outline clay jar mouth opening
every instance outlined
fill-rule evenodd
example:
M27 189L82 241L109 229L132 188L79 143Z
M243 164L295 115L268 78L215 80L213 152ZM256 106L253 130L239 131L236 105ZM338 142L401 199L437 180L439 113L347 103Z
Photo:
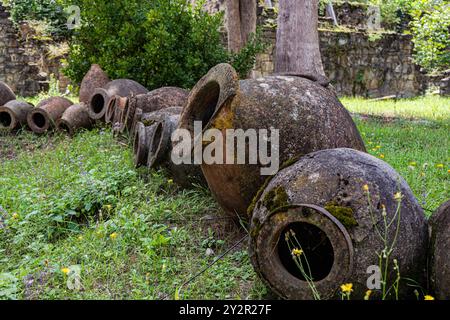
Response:
M73 135L73 131L70 125L65 120L61 120L58 124L58 130L62 132L64 132L71 136Z
M190 124L188 128L193 135L194 131L194 126L195 122L202 122L203 129L207 128L208 124L215 114L220 107L218 105L220 94L220 85L214 81L210 81L205 86L200 89L195 97L195 103L192 104L190 115Z
M313 299L311 288L306 277L311 277L317 290L323 299L328 298L333 298L340 285L347 282L353 271L353 257L354 253L353 246L350 236L345 228L337 219L324 209L313 205L302 204L290 206L286 209L280 209L269 215L262 224L256 235L252 237L252 249L255 253L254 260L260 273L274 291L282 297L289 299ZM294 260L294 249L303 250L297 253L296 261Z
M148 165L151 169L152 168L156 167L159 163L161 156L163 146L162 146L164 138L164 122L159 122L154 125L155 127L151 140L149 150Z
M203 126L203 131L208 130L214 118L220 110L226 105L231 104L234 98L238 94L239 86L239 78L236 72L232 66L228 64L219 64L210 70L206 76L201 79L191 91L187 104L180 119L179 128L188 130L195 141L195 122L201 122Z
M334 262L334 250L330 240L326 234L319 228L314 225L303 222L296 222L287 225L281 233L277 248L278 259L283 267L293 276L302 281L307 281L305 275L312 278L313 281L320 281L326 278L331 272ZM294 260L293 253L293 249L302 250ZM300 267L303 267L304 272L301 271Z
M37 133L44 133L50 126L49 117L46 112L47 111L41 110L35 110L29 114L29 125L34 132Z
M11 128L13 125L14 120L14 116L7 110L0 110L0 129L5 128Z
M108 102L106 108L105 115L105 119L107 123L111 123L113 121L116 110L116 101L117 97L112 97Z
M143 139L145 132L145 128L143 124L141 123L137 123L136 126L135 130L133 146L133 150L135 157L135 165L138 166L140 165L140 155L141 147L142 143L144 143Z
M134 137L133 149L134 153L134 160L136 168L147 165L148 156L150 141L152 135L156 126L155 124L147 127L140 121L136 126Z
M38 113L34 113L32 117L33 123L37 126L35 127L41 128L41 129L45 127L46 123L46 119L45 116L40 113L36 112Z
M96 89L90 100L89 107L89 113L92 119L100 119L105 115L110 104L112 99L109 96L107 92L103 89Z

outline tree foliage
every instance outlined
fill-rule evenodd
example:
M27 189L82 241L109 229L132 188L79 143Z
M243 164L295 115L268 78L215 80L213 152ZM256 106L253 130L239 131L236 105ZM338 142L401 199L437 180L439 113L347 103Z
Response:
M154 0L150 1L128 0L94 1L90 0L67 0L72 4L78 5L81 9L82 26L74 33L66 73L72 80L79 82L92 63L96 63L102 66L111 78L128 78L136 80L150 89L170 85L190 88L212 67L220 62L232 62L243 76L247 74L253 66L256 53L262 50L261 43L258 39L251 41L241 54L233 55L228 52L222 42L221 29L223 14L211 15L202 10L202 2L193 7L188 0Z

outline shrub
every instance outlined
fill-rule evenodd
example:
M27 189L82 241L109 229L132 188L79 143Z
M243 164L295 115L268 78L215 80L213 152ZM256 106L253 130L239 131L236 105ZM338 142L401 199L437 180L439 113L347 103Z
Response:
M195 8L186 0L156 0L152 1L124 0L101 1L79 0L69 1L81 7L82 27L75 32L71 47L66 74L75 82L79 83L91 64L96 63L102 66L111 78L130 78L141 83L150 89L170 85L190 88L213 66L222 62L234 62L240 74L247 74L253 66L255 54L262 48L260 39L255 39L237 56L229 54L223 44L220 29L222 25L222 14L210 15L202 10L202 0Z
M450 5L442 0L416 0L414 8L411 12L413 19L411 24L411 28L413 35L413 41L415 45L415 61L428 71L440 71L449 68L450 62Z

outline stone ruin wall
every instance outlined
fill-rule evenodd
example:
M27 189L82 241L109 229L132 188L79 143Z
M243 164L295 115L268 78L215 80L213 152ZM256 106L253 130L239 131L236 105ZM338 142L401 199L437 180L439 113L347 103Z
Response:
M61 74L61 62L59 58L51 58L47 50L48 46L52 42L34 39L26 30L28 30L26 23L17 28L9 18L9 14L4 7L0 3L0 81L6 82L14 91L17 95L24 96L28 96L35 95L42 91L48 90L51 77L54 76L59 82L61 91L68 86L68 80Z
M369 97L381 97L394 95L398 97L412 97L424 93L427 87L427 80L413 60L413 48L411 36L394 33L384 33L376 37L370 37L367 33L367 9L362 5L355 5L347 3L343 3L335 6L337 18L340 24L351 28L344 27L339 29L334 29L330 21L322 16L319 20L321 49L325 71L339 94L348 96L355 95ZM264 8L265 1L259 1L258 16L258 24L263 27L264 37L270 44L266 52L259 55L252 77L259 77L273 74L275 64L276 26L276 15L273 9ZM225 11L225 0L208 0L205 9L211 12ZM274 5L278 1L271 1Z
M360 8L347 4L337 7L338 20L345 23L354 24L354 29L333 30L330 26L329 22L321 18L320 25L321 29L320 34L321 47L326 73L340 95L356 95L370 97L378 97L394 95L401 97L411 97L424 93L428 86L428 78L420 73L420 68L414 64L412 56L413 48L410 36L393 33L385 33L379 38L370 38L365 31L363 23L365 11ZM60 87L63 91L67 87L68 82L61 72L61 59L51 59L48 54L46 42L30 39L12 24L4 7L0 6L0 80L4 81L12 87L17 94L24 96L34 95L48 88L51 75L55 75L60 82ZM257 77L271 74L274 69L274 58L276 39L276 16L274 11L260 6L258 10L258 23L263 26L264 34L270 45L266 52L259 55L252 76ZM205 9L211 12L217 12L225 10L225 0L208 0Z

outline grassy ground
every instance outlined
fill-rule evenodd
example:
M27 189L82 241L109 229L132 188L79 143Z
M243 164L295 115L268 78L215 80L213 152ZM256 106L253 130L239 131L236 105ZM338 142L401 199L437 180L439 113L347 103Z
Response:
M163 172L151 172L133 169L131 148L114 140L108 130L98 129L78 134L73 140L61 135L34 136L27 132L14 136L0 137L0 298L53 299L174 299L177 288L237 242L242 236L222 214L207 190L199 188L192 190L179 190ZM386 122L355 116L357 124L371 153L387 161L403 175L429 214L450 197L450 124L450 117L447 112L450 100L431 98L443 107L439 114L432 117L422 114L429 121L390 120ZM205 273L181 289L181 298L204 299L256 299L266 297L268 293L253 271L246 252L246 245L242 244ZM354 99L344 99L346 105L351 111L362 110L366 113L385 114L389 104L382 108L370 108L371 102ZM67 288L66 268L74 270L81 266L81 291L74 291ZM428 105L432 101L427 98L411 102ZM409 117L410 113L400 113L396 117Z

